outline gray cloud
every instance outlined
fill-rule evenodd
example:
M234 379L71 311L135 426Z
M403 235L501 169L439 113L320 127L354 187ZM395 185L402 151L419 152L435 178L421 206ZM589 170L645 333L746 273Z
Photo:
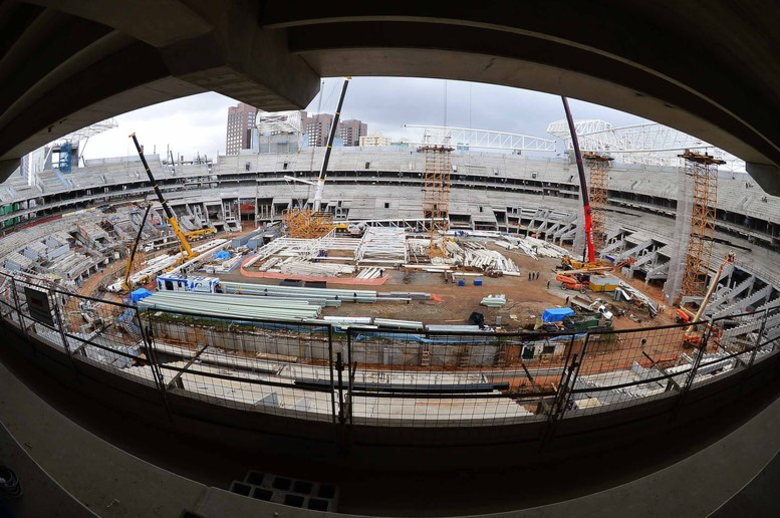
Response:
M445 83L447 92L446 120L448 125L521 133L547 138L546 127L551 121L563 118L563 110L559 96L531 91L485 84L413 78L357 77L351 82L342 112L343 118L357 118L367 122L371 133L379 132L396 138L406 135L403 124L445 125ZM176 152L190 157L198 153L212 156L225 150L225 129L228 107L237 101L215 93L208 93L158 104L116 117L121 127L93 138L86 150L87 158L134 154L127 135L134 130L148 151L155 147L163 154L168 144ZM644 122L642 118L582 101L571 100L573 115L578 119L601 118L619 126ZM342 78L325 79L321 95L316 96L307 108L312 113L320 106L322 112L333 112Z

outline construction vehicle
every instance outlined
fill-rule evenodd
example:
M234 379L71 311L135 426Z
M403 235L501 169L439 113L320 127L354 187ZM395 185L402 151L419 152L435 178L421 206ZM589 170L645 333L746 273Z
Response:
M598 261L594 259L594 262L582 261L577 260L566 254L561 261L561 268L569 270L579 270L599 268L607 267L612 265L607 261Z
M181 245L181 256L179 260L180 264L195 258L196 256L183 232L180 228L175 214L164 197L158 185L148 164L141 146L135 134L133 132L129 137L133 140L138 154L140 158L154 190L163 208L167 218L167 221Z
M216 228L210 227L210 228L194 230L183 233L188 241L199 240L213 235L217 233Z
M313 201L312 210L298 209L290 209L283 214L283 220L289 236L295 238L317 238L323 236L333 229L332 215L321 211L322 197L326 178L326 174L345 96L351 77L347 76L344 80L326 143L324 156L316 184L310 181L289 176L284 177L285 181L303 183L316 187Z
M562 322L563 326L567 331L586 332L593 332L604 331L612 329L612 320L603 313L599 312L592 312L588 313L580 313L575 315L564 317Z
M564 256L561 264L562 270L558 272L566 275L587 274L598 274L607 273L619 270L625 266L631 266L636 260L633 256L615 263L606 262L605 264L597 263L590 264L575 260L568 256Z
M736 255L734 251L730 251L718 269L710 284L710 285L696 312L689 321L690 324L685 330L683 334L683 346L687 348L697 347L701 344L702 335L697 328L697 323L702 316L719 282L723 272L728 266L736 263ZM680 311L676 314L680 318ZM688 310L683 310L684 315Z
M561 288L567 290L573 290L578 291L581 293L585 293L585 285L575 276L558 273L555 279L561 283Z
M690 311L684 308L677 308L674 313L676 323L680 323L687 324L691 322L694 314Z
M122 286L122 291L131 291L133 288L130 283L130 276L132 272L133 262L137 251L141 236L149 214L152 205L147 205L146 209L142 218L131 252L128 257Z
M593 237L592 216L586 178L582 156L580 150L574 122L566 96L561 96L571 137L577 166L584 213L584 228L586 239L586 252L583 257L587 254L587 265L597 265L595 257L595 253Z

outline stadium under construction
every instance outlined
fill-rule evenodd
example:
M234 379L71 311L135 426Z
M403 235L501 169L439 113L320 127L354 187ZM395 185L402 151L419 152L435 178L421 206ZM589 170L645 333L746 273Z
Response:
M404 470L411 454L437 469L497 469L545 460L578 451L565 439L567 426L577 426L583 437L598 437L599 418L638 423L644 409L678 405L682 394L705 394L776 361L780 324L780 266L776 259L780 236L780 201L707 154L680 150L667 163L627 163L600 150L587 154L598 248L595 262L586 258L581 186L574 157L471 146L435 147L428 131L421 145L332 149L324 190L311 164L324 162L323 148L283 154L250 153L184 162L155 154L85 161L69 175L52 167L13 176L1 186L3 236L0 240L0 305L4 321L79 375L136 395L147 418L206 419L232 431L223 440L293 459L317 450L325 465ZM341 505L335 488L328 497L301 496L262 482L260 473L225 481L223 489L311 509L371 513L373 507L344 486ZM716 193L694 195L704 174ZM449 448L475 448L471 454L449 457ZM344 428L350 433L334 438L330 431ZM290 444L268 438L284 433ZM540 145L530 140L510 147ZM389 445L398 455L380 453Z

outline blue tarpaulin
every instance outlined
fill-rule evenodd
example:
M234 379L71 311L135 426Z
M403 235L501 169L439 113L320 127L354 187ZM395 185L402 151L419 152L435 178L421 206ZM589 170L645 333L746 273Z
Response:
M552 322L561 322L564 317L574 315L574 310L570 308L567 307L563 308L551 308L545 309L542 316L542 320L547 323Z
M213 255L213 258L216 259L220 260L229 259L230 257L230 253L226 251L222 250Z
M131 298L133 302L137 302L142 299L152 295L153 294L149 291L143 288L140 288L136 290L131 292Z

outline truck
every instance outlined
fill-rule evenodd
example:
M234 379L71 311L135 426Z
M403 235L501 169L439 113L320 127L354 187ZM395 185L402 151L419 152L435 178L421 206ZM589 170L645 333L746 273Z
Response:
M565 317L562 322L563 326L567 331L584 332L592 332L607 331L612 329L612 320L601 312L590 312L588 313L581 313L574 315Z

